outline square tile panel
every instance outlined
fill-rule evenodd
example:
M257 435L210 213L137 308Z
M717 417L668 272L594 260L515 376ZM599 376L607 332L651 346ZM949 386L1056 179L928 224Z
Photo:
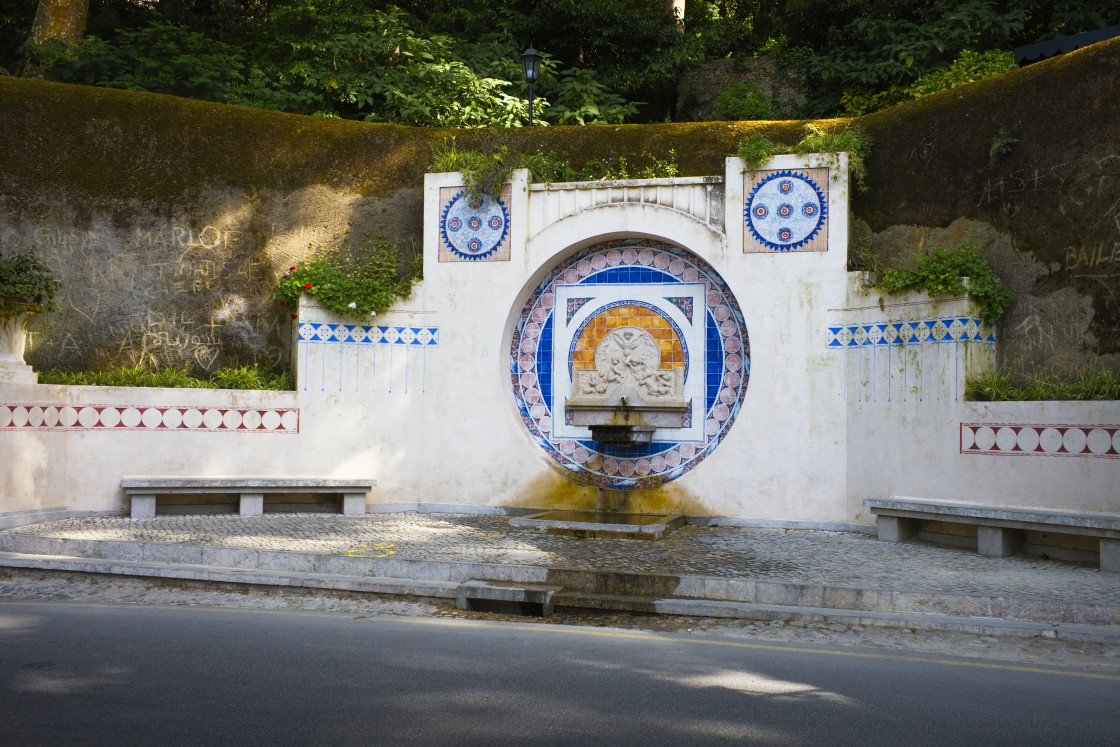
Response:
M743 240L744 253L823 252L828 250L829 168L811 168L805 169L752 171L744 174Z
M510 188L507 184L497 195L485 194L481 200L472 198L464 187L444 187L440 189L439 249L438 262L489 262L510 260Z

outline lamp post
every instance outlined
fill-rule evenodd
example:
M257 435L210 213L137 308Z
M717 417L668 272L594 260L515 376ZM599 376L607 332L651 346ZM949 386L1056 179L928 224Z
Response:
M542 59L541 55L531 46L521 55L521 61L525 80L528 84L529 99L529 127L533 126L533 86L539 77L539 73L540 63Z

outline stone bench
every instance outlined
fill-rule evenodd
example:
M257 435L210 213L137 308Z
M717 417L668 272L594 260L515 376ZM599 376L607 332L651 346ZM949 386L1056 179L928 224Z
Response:
M919 519L975 525L977 529L977 550L982 555L993 557L1006 557L1017 551L1024 529L1098 538L1101 571L1120 572L1120 515L1086 513L1053 509L999 507L915 498L893 497L882 499L865 499L864 504L877 516L878 539L890 542L902 542L916 533Z
M262 515L265 494L294 493L337 493L342 495L342 514L347 515L364 515L366 497L377 482L371 479L266 478L192 477L124 477L121 482L122 488L131 501L131 518L150 518L156 516L156 500L159 495L231 494L240 496L239 513L244 516Z

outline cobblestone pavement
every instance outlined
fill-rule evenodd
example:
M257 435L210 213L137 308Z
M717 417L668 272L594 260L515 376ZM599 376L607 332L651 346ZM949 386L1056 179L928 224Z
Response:
M661 541L568 538L510 526L505 516L401 513L348 517L326 514L270 514L260 517L180 515L137 520L121 517L90 517L22 527L4 532L63 538L162 543L336 554L353 551L414 559L650 572L678 575L703 575L896 591L996 595L1091 604L1120 605L1120 575L1068 563L1026 557L988 558L971 551L938 547L918 542L887 544L867 535L799 530L686 526Z
M198 582L99 576L30 570L0 569L0 604L24 600L75 603L187 606L324 613L367 617L380 615L482 619L527 623L582 625L634 631L671 632L698 638L730 639L766 645L849 647L910 655L939 655L1014 662L1026 666L1072 667L1120 677L1120 645L1072 642L1048 639L981 636L964 633L901 630L819 623L773 623L693 617L559 611L550 618L528 618L459 611L448 605L396 598L386 599L366 594L267 588L248 588Z

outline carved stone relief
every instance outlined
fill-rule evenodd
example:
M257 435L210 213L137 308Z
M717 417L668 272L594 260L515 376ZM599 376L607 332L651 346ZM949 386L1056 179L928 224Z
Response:
M649 332L637 327L620 327L605 335L595 350L595 370L574 370L573 395L580 400L598 400L613 401L628 393L642 402L654 403L669 400L678 401L683 398L683 368L664 369L660 368L661 352L657 343Z

